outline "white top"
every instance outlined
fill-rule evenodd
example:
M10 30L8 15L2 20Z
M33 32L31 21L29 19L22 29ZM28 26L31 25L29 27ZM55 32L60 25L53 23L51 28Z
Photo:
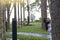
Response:
M48 31L51 32L52 26L51 28L51 23L49 23L48 26Z

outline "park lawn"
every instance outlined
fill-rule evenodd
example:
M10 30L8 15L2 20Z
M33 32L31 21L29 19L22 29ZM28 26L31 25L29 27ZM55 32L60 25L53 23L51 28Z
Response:
M27 32L30 33L28 32L34 33L45 34L49 34L49 32L45 30L42 29L41 24L42 23L36 22L34 23L29 23L33 25L31 26L26 26L18 27L17 30L19 32ZM13 30L10 30L12 29L8 30L10 32Z
M33 36L29 36L19 35L18 34L17 39L22 40L49 40L49 38L44 38ZM12 35L6 35L7 38L12 38Z

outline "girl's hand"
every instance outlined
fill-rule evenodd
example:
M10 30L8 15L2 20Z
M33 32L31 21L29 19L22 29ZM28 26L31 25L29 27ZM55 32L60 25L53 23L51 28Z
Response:
M49 28L48 31L51 32L51 28Z

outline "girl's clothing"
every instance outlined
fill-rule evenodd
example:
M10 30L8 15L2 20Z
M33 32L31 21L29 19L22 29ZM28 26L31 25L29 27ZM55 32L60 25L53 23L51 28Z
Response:
M51 23L49 23L48 26L48 30L50 33L52 28L51 27Z
M50 33L50 40L52 40L52 35L51 31L52 27L51 28L51 23L49 23L48 26L48 30Z
M50 40L52 40L52 33L50 31Z

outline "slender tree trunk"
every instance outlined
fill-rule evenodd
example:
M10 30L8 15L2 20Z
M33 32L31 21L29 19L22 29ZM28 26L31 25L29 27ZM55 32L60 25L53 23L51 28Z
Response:
M20 9L21 11L20 10L21 13L21 27L22 25L22 5Z
M50 5L50 10L52 22L52 40L60 40L60 0L50 0L51 4Z
M7 21L6 19L7 23L7 29L10 29L10 9L11 3L8 2L11 0L7 0L6 2L7 14Z
M42 27L44 30L45 28L46 30L45 25L43 21L44 18L47 18L47 0L41 0L41 10L42 22Z
M16 16L16 0L14 0L14 18L17 19Z
M7 9L7 21L8 21L7 25L8 23L7 27L9 30L10 26L10 12L9 14L10 8L8 4Z
M19 18L19 0L18 3L18 27L19 25L19 21L20 23Z
M23 25L25 25L25 11L24 4L24 0L23 1Z
M28 17L27 25L29 25L30 21L30 17L29 6L29 0L27 0L27 7L28 15L27 19Z
M20 7L21 19L20 18L21 22L20 20L21 24L21 28L22 26L22 0L20 2Z

